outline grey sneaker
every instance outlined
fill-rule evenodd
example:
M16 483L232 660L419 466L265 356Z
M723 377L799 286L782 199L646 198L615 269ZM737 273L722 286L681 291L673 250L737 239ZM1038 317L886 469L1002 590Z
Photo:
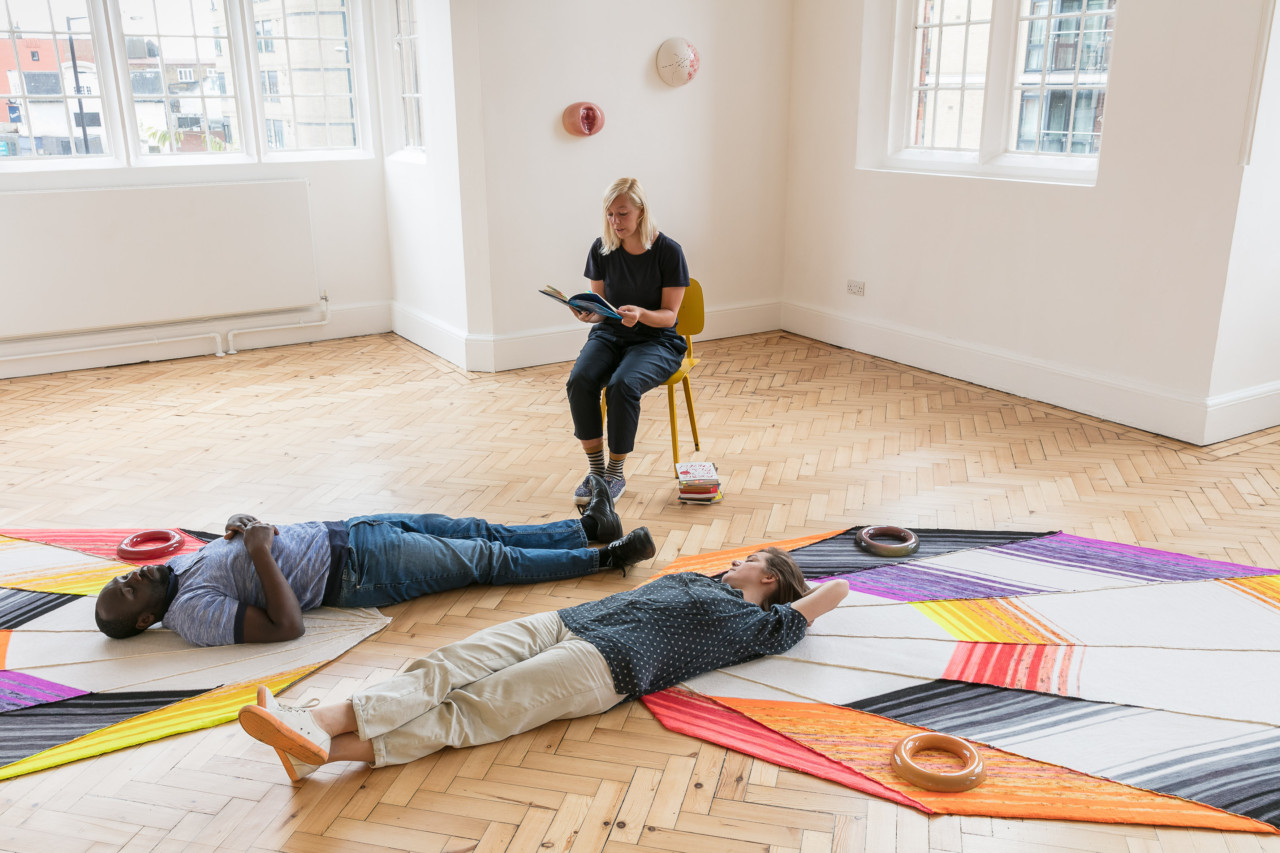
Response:
M625 478L606 475L605 479L611 499L615 501L626 491L626 482Z
M591 479L593 475L589 473L582 482L576 489L574 493L574 503L580 507L585 506L590 502L592 495Z

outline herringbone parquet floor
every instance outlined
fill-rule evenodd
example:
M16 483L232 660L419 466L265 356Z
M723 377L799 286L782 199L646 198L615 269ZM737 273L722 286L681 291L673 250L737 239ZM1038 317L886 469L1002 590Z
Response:
M439 754L395 769L336 764L301 785L288 785L272 754L229 724L0 783L0 849L7 851L390 851L774 851L956 851L1124 851L1128 853L1280 850L1274 837L1143 827L925 816L666 731L634 702L598 717L551 725L500 744ZM719 462L729 497L714 507L683 507L674 500L664 398L650 395L620 509L629 526L647 524L661 545L658 557L640 576L680 555L863 524L1055 530L1269 567L1280 566L1280 428L1203 449L786 334L772 333L702 343L695 383L704 457ZM0 527L191 527L215 530L236 510L284 522L396 510L439 511L520 523L564 517L583 466L563 401L564 364L495 374L467 374L392 335L0 382ZM634 577L454 592L391 608L393 625L285 695L337 699L400 668L404 660L498 621L602 596L636 582Z

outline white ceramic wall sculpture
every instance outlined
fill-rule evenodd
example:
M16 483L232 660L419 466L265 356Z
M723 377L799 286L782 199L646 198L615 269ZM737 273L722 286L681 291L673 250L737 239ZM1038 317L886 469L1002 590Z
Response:
M659 75L669 86L682 86L694 78L699 70L700 58L697 50L688 40L678 37L672 37L663 42L657 53L656 64Z

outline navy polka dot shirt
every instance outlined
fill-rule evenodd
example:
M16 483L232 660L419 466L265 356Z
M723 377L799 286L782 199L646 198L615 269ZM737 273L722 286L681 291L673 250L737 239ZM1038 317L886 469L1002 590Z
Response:
M807 623L803 615L788 605L775 605L767 610L744 600L741 592L720 581L695 573L681 573L661 577L646 585L596 601L560 610L559 615L568 629L597 648L610 666L616 692L634 698L670 687L702 673L787 650L805 636Z

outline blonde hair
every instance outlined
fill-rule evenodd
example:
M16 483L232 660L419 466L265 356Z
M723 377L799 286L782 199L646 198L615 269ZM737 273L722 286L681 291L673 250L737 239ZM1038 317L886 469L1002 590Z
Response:
M610 225L608 218L608 208L623 194L639 211L637 231L646 251L650 248L658 235L658 229L649 211L645 194L640 182L634 178L620 178L611 184L604 194L603 205L603 221L601 254L606 255L621 246L621 240Z

